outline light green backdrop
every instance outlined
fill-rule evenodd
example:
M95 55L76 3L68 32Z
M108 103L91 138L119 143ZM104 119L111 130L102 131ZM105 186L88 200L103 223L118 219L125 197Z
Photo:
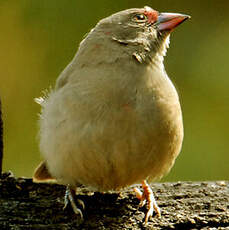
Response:
M171 44L165 62L167 72L177 87L180 95L184 117L185 137L182 152L178 158L174 167L171 172L164 180L168 181L181 180L218 180L229 179L229 89L229 1L209 1L157 0L151 1L123 0L107 1L103 0L91 1L69 0L65 1L51 0L0 0L0 91L3 107L5 155L4 160L4 170L11 170L18 176L31 176L34 169L40 160L38 142L36 138L38 129L37 122L40 107L34 102L34 98L41 96L41 91L53 86L58 75L73 57L82 38L95 24L98 20L115 12L123 9L148 5L160 11L175 12L190 14L192 18L177 29L171 36Z

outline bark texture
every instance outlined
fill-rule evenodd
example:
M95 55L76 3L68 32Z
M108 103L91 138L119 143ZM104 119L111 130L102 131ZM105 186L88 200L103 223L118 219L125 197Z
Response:
M155 216L149 221L148 226L144 226L143 222L146 208L138 208L138 200L133 192L133 188L129 188L119 193L112 193L106 194L96 193L92 194L86 188L82 187L77 189L78 198L84 201L86 207L84 211L84 221L82 222L78 216L74 215L70 207L63 211L65 187L61 185L51 184L34 184L31 179L23 178L16 178L10 173L4 173L0 181L0 229L85 229L182 229L229 229L229 182L222 181L216 182L188 182L166 183L156 183L152 184L152 188L155 194L155 197L162 212L162 218Z

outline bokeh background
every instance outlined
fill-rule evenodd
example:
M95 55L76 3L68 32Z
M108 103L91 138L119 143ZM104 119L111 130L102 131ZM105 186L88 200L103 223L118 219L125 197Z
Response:
M73 57L82 38L96 23L100 19L123 9L148 5L160 11L169 12L177 12L189 14L193 17L175 30L171 37L171 44L165 60L166 70L178 89L180 95L184 117L185 137L182 151L169 175L163 179L164 181L187 180L229 180L229 174L229 43L229 0L204 0L200 1L164 0L143 1L135 0L121 0L109 1L101 0L91 1L69 0L65 1L49 0L0 0L0 94L3 106L4 132L4 170L12 170L16 176L22 176L31 177L34 169L41 159L39 153L37 136L38 128L37 122L40 106L34 102L34 98L41 96L42 91L54 85L56 78Z

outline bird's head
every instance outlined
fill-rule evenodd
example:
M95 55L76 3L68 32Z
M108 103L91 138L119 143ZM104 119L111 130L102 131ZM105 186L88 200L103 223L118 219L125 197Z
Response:
M100 32L107 37L115 42L118 42L121 46L125 46L126 52L132 52L132 55L140 62L144 62L148 60L153 60L155 56L157 56L162 59L166 52L169 42L169 36L172 30L177 26L190 17L190 16L182 14L172 13L160 13L147 6L143 8L135 8L121 11L101 20L94 29Z

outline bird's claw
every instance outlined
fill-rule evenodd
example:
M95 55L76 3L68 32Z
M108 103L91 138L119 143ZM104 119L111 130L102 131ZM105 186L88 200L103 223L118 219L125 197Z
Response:
M81 209L78 208L75 202L75 190L73 189L69 186L67 186L65 194L64 202L64 206L63 209L67 209L66 208L69 204L69 202L71 206L73 210L73 211L76 215L80 215L80 216L83 221L83 214L81 210ZM83 201L79 199L77 199L77 202L82 209L85 209L85 206Z
M135 194L136 192L136 196L140 201L139 206L142 207L147 203L147 208L148 210L145 216L145 224L147 224L149 219L149 218L153 216L153 212L155 209L155 211L160 218L161 216L161 212L159 206L158 206L154 197L153 192L150 187L145 180L144 182L143 180L142 184L143 192L139 191L141 190L137 188L134 188Z

